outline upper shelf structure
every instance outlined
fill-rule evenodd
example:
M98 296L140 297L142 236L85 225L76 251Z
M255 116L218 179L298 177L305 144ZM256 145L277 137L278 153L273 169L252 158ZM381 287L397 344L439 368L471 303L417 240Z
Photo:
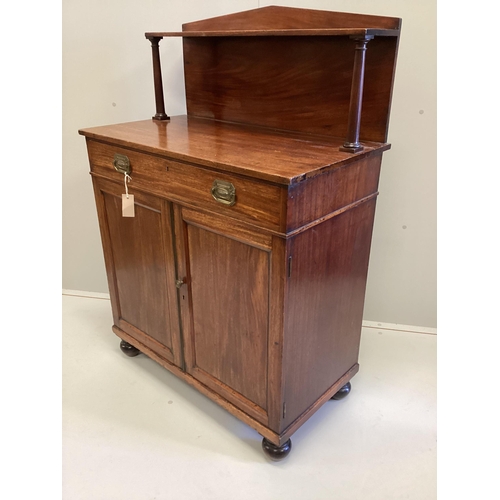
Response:
M163 37L172 36L195 37L212 36L354 36L366 35L371 36L398 36L401 24L401 20L397 18L315 10L272 6L247 11L184 24L182 32L154 32L146 33L146 37L155 36Z
M228 37L255 36L399 36L399 30L389 30L369 28L332 28L330 29L299 29L251 30L199 31L165 32L148 32L145 34L147 38L154 37Z
M183 36L184 65L187 111L189 116L341 138L345 138L341 151L355 153L363 150L363 141L386 143L397 50L401 25L399 18L271 6L184 24L181 32L149 32L144 35L152 42L157 112L154 118L158 120L169 120L164 108L158 43L165 36Z

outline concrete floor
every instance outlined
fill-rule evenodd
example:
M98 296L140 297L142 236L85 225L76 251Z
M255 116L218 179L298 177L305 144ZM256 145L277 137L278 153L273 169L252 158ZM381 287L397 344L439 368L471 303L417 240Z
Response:
M112 320L109 300L104 299L63 296L63 500L150 500L171 499L194 500L293 500L381 500L404 499L424 500L436 498L436 335L364 328L362 335L359 372L352 380L352 392L345 400L328 402L292 436L293 450L283 462L270 462L261 451L261 436L194 389L142 354L130 359L119 350L119 340L111 331Z

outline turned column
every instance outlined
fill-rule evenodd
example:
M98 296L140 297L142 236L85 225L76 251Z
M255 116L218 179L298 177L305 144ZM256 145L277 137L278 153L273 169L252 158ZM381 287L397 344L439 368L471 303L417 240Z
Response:
M359 136L361 116L364 78L366 46L369 40L373 39L373 36L364 36L360 37L352 37L356 42L350 101L348 124L346 141L343 146L339 148L342 151L353 153L363 150L363 146L359 142Z
M150 36L145 36L151 43L152 51L153 67L154 83L156 107L156 113L153 117L154 120L169 120L170 118L165 112L163 89L161 69L159 47L159 43L162 37Z

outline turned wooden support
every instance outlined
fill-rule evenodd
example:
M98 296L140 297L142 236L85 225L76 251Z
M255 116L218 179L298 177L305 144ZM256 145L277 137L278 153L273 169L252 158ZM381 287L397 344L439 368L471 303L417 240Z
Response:
M373 39L373 36L365 36L361 37L352 37L356 41L354 62L351 91L347 134L346 141L343 146L339 148L342 151L353 153L363 150L363 146L359 142L359 136L361 116L364 78L365 61L366 47L369 40Z
M152 118L155 120L169 120L170 118L165 112L163 89L161 69L159 47L159 43L162 37L150 36L145 36L151 43L153 64L154 86L155 90L156 112L155 116Z

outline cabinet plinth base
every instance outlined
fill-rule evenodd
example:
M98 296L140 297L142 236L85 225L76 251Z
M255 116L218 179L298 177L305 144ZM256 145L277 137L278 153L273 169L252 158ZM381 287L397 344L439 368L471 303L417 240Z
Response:
M141 351L129 343L123 340L121 340L120 344L120 348L123 353L130 357L134 357L138 355Z
M351 391L351 383L349 382L343 386L338 392L334 394L331 399L334 400L340 400L346 397Z
M264 451L269 458L274 461L278 461L284 459L290 452L292 445L291 439L288 439L283 445L279 446L274 445L274 444L265 438L263 438L262 443L262 447Z

